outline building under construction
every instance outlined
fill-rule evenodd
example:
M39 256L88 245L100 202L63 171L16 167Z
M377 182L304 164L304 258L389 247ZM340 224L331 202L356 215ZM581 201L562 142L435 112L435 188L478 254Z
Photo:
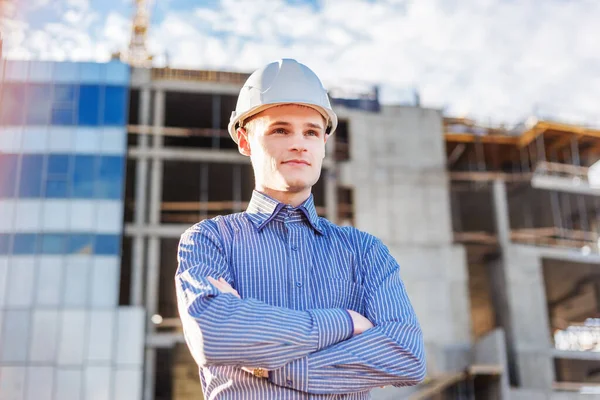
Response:
M247 73L131 67L121 63L51 63L3 61L0 131L0 399L117 399L196 400L201 392L197 368L187 350L179 322L173 280L177 265L176 253L179 237L187 227L205 218L244 210L253 190L253 174L248 158L240 155L225 129ZM374 389L374 399L576 399L588 392L600 396L600 278L599 227L600 188L594 165L600 157L600 131L551 121L532 121L512 129L478 127L473 121L445 117L440 111L416 106L381 106L374 92L331 99L341 123L328 145L323 173L313 192L318 213L339 224L353 225L382 239L401 265L401 273L424 332L429 376L421 386L408 389Z

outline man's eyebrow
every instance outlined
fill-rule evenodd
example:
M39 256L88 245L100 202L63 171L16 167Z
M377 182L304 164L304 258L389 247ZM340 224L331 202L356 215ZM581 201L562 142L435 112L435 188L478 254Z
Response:
M269 129L270 128L277 126L292 127L292 124L288 122L284 121L275 121L268 125ZM308 122L304 124L304 128L309 128L313 129L324 130L324 128L322 125L310 122Z
M275 121L268 125L271 126L279 125L288 126L292 126L292 124L284 121Z
M288 122L284 121L275 121L268 125L271 126L285 126L289 127L293 125L292 124ZM310 122L304 124L305 127L313 128L318 129L324 129L322 125Z
M306 123L305 126L317 129L322 129L320 130L324 129L322 125L317 124L313 123Z

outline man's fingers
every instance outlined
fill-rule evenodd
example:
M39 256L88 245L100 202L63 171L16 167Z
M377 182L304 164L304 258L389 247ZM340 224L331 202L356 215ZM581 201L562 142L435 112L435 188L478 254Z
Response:
M213 278L209 276L209 277L206 278L214 285L218 288L220 289L221 287L221 283Z
M218 280L210 276L208 276L207 279L212 283L220 287L230 286L226 280L224 280L221 276Z
M241 298L241 297L237 291L223 278L219 278L219 280L217 280L209 276L207 279L222 293L230 293L239 298Z

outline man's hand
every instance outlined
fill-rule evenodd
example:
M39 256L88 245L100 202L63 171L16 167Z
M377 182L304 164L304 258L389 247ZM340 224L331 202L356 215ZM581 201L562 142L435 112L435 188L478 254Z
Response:
M206 278L222 293L230 293L239 298L241 298L239 294L227 281L222 278L219 278L219 280L216 280L210 276Z
M360 314L352 310L347 310L352 318L354 326L354 330L353 335L357 335L362 333L374 327L374 326L367 318Z

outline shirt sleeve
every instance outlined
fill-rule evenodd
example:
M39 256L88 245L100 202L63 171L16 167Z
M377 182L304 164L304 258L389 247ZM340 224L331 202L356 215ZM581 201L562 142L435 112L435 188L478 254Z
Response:
M365 281L365 316L373 323L374 327L360 335L315 352L292 362L280 369L269 372L269 380L275 384L314 394L337 394L367 391L376 387L391 385L398 386L414 386L424 379L425 371L424 346L422 332L400 276L398 265L385 246L378 239L365 257L365 269L369 277Z
M292 361L346 339L352 335L352 327L345 309L327 309L299 311L269 305L255 299L240 299L229 293L220 293L207 279L208 275L216 279L221 277L235 287L221 243L216 234L198 224L182 234L178 250L178 268L175 278L178 306L186 341L194 358L199 365L223 365L270 368L279 368Z

